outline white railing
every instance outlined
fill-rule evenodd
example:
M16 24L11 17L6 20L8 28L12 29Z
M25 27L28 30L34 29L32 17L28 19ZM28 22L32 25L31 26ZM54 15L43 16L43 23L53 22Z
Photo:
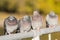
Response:
M15 40L25 38L33 37L34 35L33 29L32 31L31 31L27 33L19 33L7 35L0 36L0 40ZM48 28L39 29L41 30L38 32L36 32L40 35L47 34L55 32L59 32L60 30L60 26L56 27Z

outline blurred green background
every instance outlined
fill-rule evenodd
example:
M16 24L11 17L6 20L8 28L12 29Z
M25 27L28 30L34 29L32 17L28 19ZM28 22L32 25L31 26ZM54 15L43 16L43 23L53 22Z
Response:
M39 12L43 17L43 28L45 28L45 18L47 14L51 11L54 11L58 16L58 22L59 20L58 25L60 24L60 0L0 0L0 35L3 35L4 31L4 24L3 26L4 22L4 19L9 16L12 15L16 17L17 19L22 18L22 16L26 15L30 15L31 16L34 10L38 10ZM59 40L60 40L60 32L56 32L58 33L52 33L52 40L58 39ZM42 35L41 38L41 40L48 40L48 34L44 35ZM25 40L31 40L31 38L26 38L28 39L22 39Z
M25 13L29 14L34 10L36 9L40 11L42 15L43 14L46 14L50 12L51 10L58 14L60 14L60 0L0 0L0 11L8 12L13 13L11 12L15 13L16 12L21 13Z

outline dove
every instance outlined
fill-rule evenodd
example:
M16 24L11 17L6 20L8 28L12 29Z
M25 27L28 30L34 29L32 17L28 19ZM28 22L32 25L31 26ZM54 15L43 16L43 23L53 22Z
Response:
M7 17L4 21L4 35L8 35L12 33L12 32L18 28L18 21L14 16L11 16Z

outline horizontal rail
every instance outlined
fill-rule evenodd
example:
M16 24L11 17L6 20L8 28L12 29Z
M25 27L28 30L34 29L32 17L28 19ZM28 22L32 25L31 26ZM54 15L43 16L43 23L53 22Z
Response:
M15 40L25 38L33 37L34 36L34 32L32 32L36 30L32 30L32 31L24 33L19 33L7 35L0 36L0 40ZM39 35L47 34L55 32L60 32L60 26L56 26L58 27L46 28L40 29L40 31L39 32L35 32Z

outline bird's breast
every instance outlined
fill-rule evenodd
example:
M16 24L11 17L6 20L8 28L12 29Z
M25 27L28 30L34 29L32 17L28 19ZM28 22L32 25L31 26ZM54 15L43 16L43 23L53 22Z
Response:
M17 29L18 25L11 26L7 25L6 26L7 32L12 32Z

